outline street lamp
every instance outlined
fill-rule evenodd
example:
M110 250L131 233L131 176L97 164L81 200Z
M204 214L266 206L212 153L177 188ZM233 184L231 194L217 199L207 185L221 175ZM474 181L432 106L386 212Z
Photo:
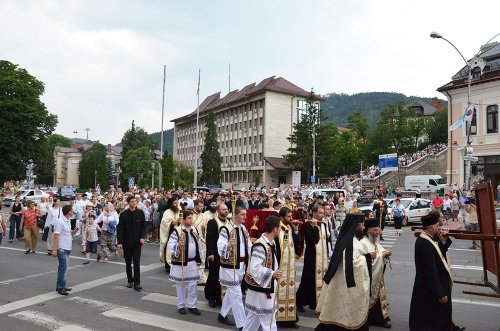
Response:
M153 190L154 186L154 176L155 166L155 162L152 162L152 181L151 190Z
M472 70L477 67L480 67L481 71L482 71L485 65L485 61L479 57L479 53L484 50L487 45L495 38L500 35L500 33L493 36L490 40L480 47L480 49L469 62L465 58L455 45L445 38L439 33L434 31L430 35L431 38L436 39L443 39L448 43L457 51L464 61L468 68L467 89L467 106L466 110L468 110L471 105L470 96L471 92ZM465 190L469 191L471 187L471 162L477 158L473 157L473 152L471 136L471 122L467 120L466 125L466 131L467 137L465 155L463 158L466 164L465 169Z

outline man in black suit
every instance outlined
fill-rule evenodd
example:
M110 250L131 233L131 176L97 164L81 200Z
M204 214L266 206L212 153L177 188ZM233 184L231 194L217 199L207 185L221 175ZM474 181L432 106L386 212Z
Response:
M258 210L259 208L260 200L258 200L256 195L257 194L253 193L251 195L251 200L248 201L248 209L251 210Z
M132 289L132 285L136 291L140 292L142 288L140 285L140 264L141 248L144 243L144 239L146 234L146 226L144 212L136 208L137 204L136 198L132 195L126 198L129 208L121 213L119 217L119 223L117 227L117 240L119 249L123 247L123 249L126 265L126 270L128 283L127 287ZM132 275L132 260L134 266Z

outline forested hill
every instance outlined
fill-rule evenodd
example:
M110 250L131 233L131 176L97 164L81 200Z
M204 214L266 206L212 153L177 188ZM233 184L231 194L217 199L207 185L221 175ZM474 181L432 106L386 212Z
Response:
M163 136L164 142L164 152L166 151L170 154L172 154L173 150L173 132L174 132L173 128L164 131L164 138ZM161 137L160 132L156 132L149 135L152 137L152 138L157 144L158 149L160 149L160 141Z
M360 109L368 118L370 124L373 128L379 119L380 111L389 104L400 103L407 105L418 99L422 100L432 106L432 98L419 97L415 96L407 96L401 93L387 92L364 92L350 95L348 94L340 94L334 93L324 96L325 100L321 104L321 108L328 120L334 122L340 126L347 126L348 122L348 117L357 110ZM448 103L444 100L440 100L443 102L443 109L446 109Z

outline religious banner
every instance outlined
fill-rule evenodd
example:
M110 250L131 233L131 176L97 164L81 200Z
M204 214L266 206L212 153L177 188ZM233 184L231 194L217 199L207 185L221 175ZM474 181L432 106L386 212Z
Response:
M252 243L256 241L261 235L264 231L264 224L267 217L272 216L278 216L278 212L273 210L247 210L247 214L245 222L245 226L249 233Z
M299 236L300 240L298 244L298 248L295 252L296 257L297 259L301 257L304 251L304 227L306 216L306 211L302 209L295 209L292 213L292 220L294 221L298 221L300 222L299 229Z

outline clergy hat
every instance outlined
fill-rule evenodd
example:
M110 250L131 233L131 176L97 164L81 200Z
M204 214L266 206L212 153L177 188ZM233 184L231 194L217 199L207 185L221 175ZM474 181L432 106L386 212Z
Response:
M438 222L440 218L439 214L435 213L431 213L427 215L420 218L423 226L429 226L438 223Z
M178 200L177 196L173 196L167 200L167 204L170 209L170 205L171 206L173 202Z
M209 205L212 203L217 203L217 198L215 197L212 198L207 201L208 206Z
M365 229L377 227L380 227L380 221L377 219L373 218L369 218L364 221Z

